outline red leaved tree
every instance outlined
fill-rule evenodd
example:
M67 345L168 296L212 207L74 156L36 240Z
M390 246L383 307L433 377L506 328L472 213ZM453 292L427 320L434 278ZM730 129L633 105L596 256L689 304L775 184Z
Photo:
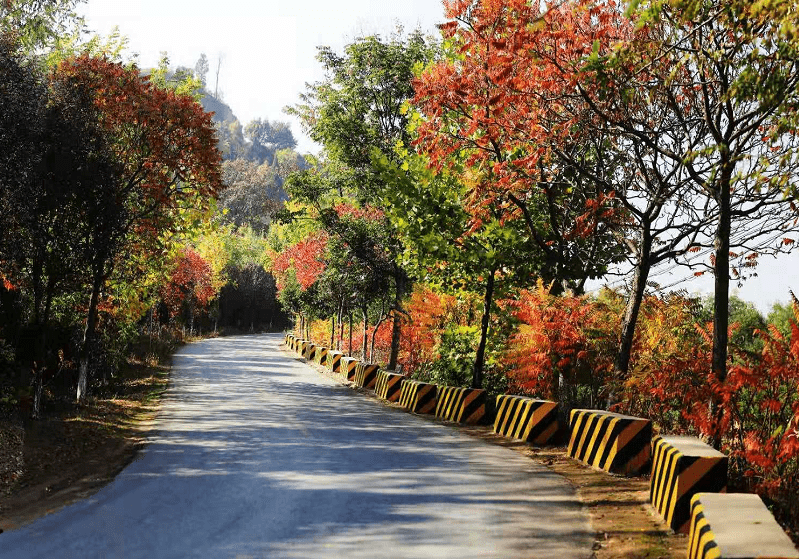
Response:
M98 305L102 291L120 258L129 250L145 254L158 251L165 234L179 226L179 208L184 207L205 208L222 187L219 168L221 160L216 144L215 130L210 116L193 97L156 86L134 66L127 67L104 59L85 55L64 60L55 71L55 78L89 94L99 112L99 124L105 130L118 170L117 180L108 186L109 205L113 204L113 211L90 216L86 238L94 253L89 264L92 278L85 331L81 350L77 396L79 401L86 397L89 348L95 336Z
M575 405L581 396L577 394L579 384L590 389L589 399L581 404L595 406L612 384L612 364L608 351L608 344L614 340L613 329L617 316L615 310L600 302L592 300L585 296L554 296L540 280L536 289L522 291L516 299L503 302L520 324L508 342L508 349L503 358L507 373L516 389L529 394L561 402L564 407Z
M306 290L315 283L326 267L324 256L329 236L324 231L317 231L300 241L286 247L275 259L273 263L273 269L279 290L284 288L288 271L293 269L294 275L302 290Z
M175 267L168 282L160 290L162 300L169 310L170 317L175 317L185 310L189 323L189 331L193 334L196 313L204 310L217 293L212 284L213 274L211 266L201 255L192 249L187 247L181 250L176 259Z
M772 325L766 331L757 331L764 344L762 354L754 359L742 359L740 363L731 367L727 381L714 386L721 394L721 400L726 409L721 430L728 444L730 452L738 467L737 472L748 478L758 491L791 506L796 520L799 480L799 301L794 297L792 303L794 317L790 324L791 333L787 337Z

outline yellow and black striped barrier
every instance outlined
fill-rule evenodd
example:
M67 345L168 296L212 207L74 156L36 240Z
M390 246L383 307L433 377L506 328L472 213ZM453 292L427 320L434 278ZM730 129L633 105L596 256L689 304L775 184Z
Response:
M568 455L589 465L609 472L631 476L640 474L648 467L651 457L652 426L650 420L605 411L576 409L571 411L570 418L571 437L568 447Z
M328 353L328 348L323 346L317 346L314 359L315 362L323 366L326 366L327 355Z
M656 436L653 440L653 460L650 487L650 502L675 532L685 532L689 529L691 496L699 492L726 492L728 461L727 456L694 437L672 436Z
M355 369L354 382L356 386L369 389L373 389L376 385L377 377L379 369L377 364L369 364L361 362L358 362Z
M498 395L496 402L496 415L493 428L494 432L506 437L540 445L547 444L558 431L558 406L556 402L547 401L512 395Z
M292 338L292 335L290 334L286 334L284 338L284 343L285 345L290 347L290 343Z
M464 424L475 424L481 421L486 413L486 395L484 390L480 389L440 386L437 393L436 417Z
M316 348L315 344L311 342L307 342L303 348L302 357L309 361L313 361L315 357Z
M340 362L339 372L343 375L350 381L355 381L355 373L358 362L359 363L358 359L351 357L341 357Z
M326 364L328 368L331 372L340 372L340 367L341 359L344 355L343 352L338 351L334 350L329 350L327 355L327 359Z
M431 414L435 412L437 400L437 385L408 379L405 379L402 383L399 404L409 412L423 414Z
M375 392L378 397L391 402L397 402L400 397L402 382L406 377L402 374L385 371L378 371L375 388Z
M305 352L306 344L311 343L305 340L298 340L296 344L295 350L298 355L302 356Z
M754 559L758 558L779 559L799 559L799 553L757 494L696 493L692 498L690 504L691 516L687 558L692 559L715 559L719 558Z

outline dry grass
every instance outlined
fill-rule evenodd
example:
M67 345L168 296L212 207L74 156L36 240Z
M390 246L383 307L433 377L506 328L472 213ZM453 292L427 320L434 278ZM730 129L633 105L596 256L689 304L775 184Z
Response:
M110 481L132 460L143 445L159 407L161 396L167 388L169 366L155 364L156 358L143 361L131 360L104 391L107 396L90 398L85 405L51 403L40 420L25 422L23 439L16 448L21 457L17 475L8 477L4 486L0 487L0 530L13 529L80 499L90 496Z

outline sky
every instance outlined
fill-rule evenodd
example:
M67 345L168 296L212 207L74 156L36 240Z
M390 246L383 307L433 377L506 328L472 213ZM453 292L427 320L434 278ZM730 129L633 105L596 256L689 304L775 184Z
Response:
M301 132L299 124L282 112L285 106L297 103L305 85L323 79L324 73L315 57L317 46L328 45L339 51L358 35L377 33L388 36L399 22L408 31L420 26L425 32L437 33L435 25L444 21L443 6L439 0L281 0L90 0L80 8L89 30L107 36L115 26L129 39L129 53L137 53L139 67L153 67L164 50L168 53L172 67L181 65L193 68L201 53L206 53L211 69L207 77L208 88L214 89L216 68L220 57L219 86L223 98L243 124L257 118L290 121L301 152L317 151L317 147Z
M224 0L90 0L80 9L91 31L107 36L116 25L129 41L129 54L137 53L139 67L151 67L156 64L162 51L166 51L173 66L194 66L202 52L208 57L211 69L207 78L209 89L214 87L217 64L220 60L219 87L223 98L244 125L257 117L290 122L301 152L316 152L319 148L303 134L298 122L282 112L285 106L297 103L306 84L324 79L324 72L315 57L317 45L327 45L340 52L346 44L361 35L376 33L388 36L399 22L408 31L420 26L424 32L437 33L435 25L444 21L441 0ZM777 258L763 257L757 270L758 277L746 280L741 288L733 287L732 292L755 305L765 314L775 302L786 303L791 289L799 294L799 252ZM712 276L694 278L692 272L678 268L667 272L655 269L651 279L662 285L673 285L699 295L712 293ZM594 288L603 282L593 282Z

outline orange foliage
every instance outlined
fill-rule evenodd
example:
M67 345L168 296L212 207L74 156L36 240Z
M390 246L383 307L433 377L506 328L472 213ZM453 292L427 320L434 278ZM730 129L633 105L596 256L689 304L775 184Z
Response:
M310 235L305 239L287 247L273 259L273 272L275 276L278 289L282 289L285 284L286 275L289 270L293 268L297 280L303 290L308 289L324 271L325 267L324 256L327 245L328 236L325 232L319 231Z
M600 387L612 369L612 354L607 354L607 342L614 339L612 327L615 316L606 306L584 297L564 296L553 296L548 288L539 280L537 288L521 292L516 300L503 302L521 324L510 338L507 351L503 358L513 389L540 397L561 400L561 382L570 384L581 383Z
M370 361L378 363L387 363L391 345L392 325L391 320L386 320L378 327L375 339L374 355ZM316 344L326 347L330 347L332 320L313 320L309 326L311 339ZM363 324L358 321L353 321L352 336L352 355L359 358L364 359L362 354L363 332ZM337 324L333 340L335 346L348 353L350 336L349 323L345 318L343 333ZM372 336L375 331L375 325L370 325L366 331L368 347L366 351L371 351ZM296 331L296 335L304 335ZM367 355L366 360L371 356Z
M212 284L212 270L210 264L191 248L183 248L177 258L176 264L169 281L161 290L161 296L169 311L171 317L178 316L184 303L188 301L200 308L204 308L216 294Z
M0 281L2 284L4 289L8 291L13 291L17 289L17 288L5 275L0 272Z
M541 169L553 164L550 150L562 143L580 143L579 135L586 127L579 125L588 111L574 95L579 80L584 87L587 74L581 74L593 52L601 55L636 33L635 24L612 2L597 3L590 0L572 0L551 5L525 0L446 1L445 16L451 20L440 29L462 56L455 59L443 59L427 68L414 83L415 95L413 102L424 117L419 125L416 145L429 156L433 167L464 165L468 168L492 169L472 187L466 209L479 219L491 201L502 200L509 192L524 197L530 189L531 177L541 176ZM608 211L600 206L588 209L570 235L590 234L597 217ZM497 149L506 155L497 158Z
M135 67L112 62L107 59L84 55L63 60L57 68L58 78L68 80L92 93L94 103L101 112L101 124L116 141L110 145L122 167L122 182L128 195L135 191L136 209L134 228L139 235L158 237L169 222L168 210L175 207L178 200L194 197L206 199L216 196L223 187L220 170L221 156L217 148L216 133L210 116L193 97L157 87Z
M417 289L412 293L410 301L405 307L409 318L403 325L402 329L400 357L404 370L411 373L417 370L423 363L431 361L434 357L434 349L440 342L440 332L447 326L451 308L456 304L453 296L434 292L430 288Z
M339 203L334 206L336 212L339 217L348 217L354 219L364 219L368 221L377 221L383 218L385 215L383 211L371 205L367 205L362 208L357 208L349 203Z
M765 344L760 358L731 367L726 382L715 387L720 394L725 413L723 425L731 454L746 463L743 474L752 480L759 490L768 493L799 489L799 326L799 301L793 299L794 320L791 324L791 335L786 337L774 327L758 333Z

